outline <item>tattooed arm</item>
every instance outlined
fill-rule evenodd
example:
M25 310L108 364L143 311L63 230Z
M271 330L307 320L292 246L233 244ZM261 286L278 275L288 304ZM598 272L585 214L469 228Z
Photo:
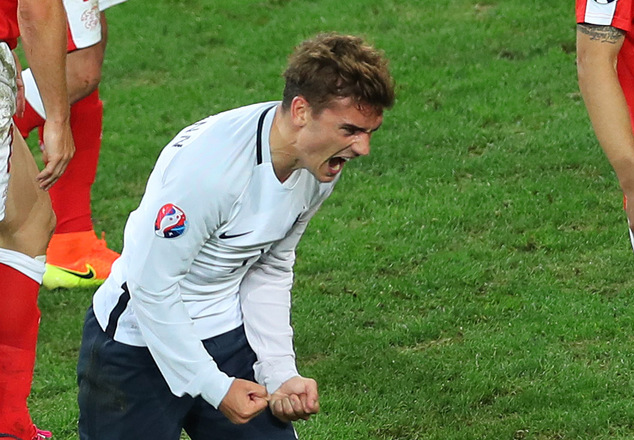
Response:
M577 24L577 62L579 86L598 140L615 171L622 189L629 200L627 213L631 223L634 227L634 137L629 112L616 70L617 57L624 41L625 32L614 27L585 24Z

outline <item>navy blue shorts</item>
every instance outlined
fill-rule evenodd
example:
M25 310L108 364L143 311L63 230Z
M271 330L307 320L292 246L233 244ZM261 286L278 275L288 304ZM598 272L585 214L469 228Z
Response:
M194 440L293 440L297 438L292 424L280 422L268 409L246 424L234 425L220 412L201 398L188 396L178 397L172 394L147 348L130 346L115 341L103 332L90 308L86 316L77 370L79 390L79 435L81 440L178 440L183 429ZM205 348L211 354L221 370L233 377L254 381L253 367L256 357L248 343L242 326L231 331L203 341Z

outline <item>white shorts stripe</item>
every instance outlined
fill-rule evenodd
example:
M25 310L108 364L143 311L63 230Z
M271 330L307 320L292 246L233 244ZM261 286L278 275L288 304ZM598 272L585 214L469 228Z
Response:
M45 270L45 266L44 257L32 258L26 255L16 251L0 248L0 263L4 264L22 273L40 284L41 284Z

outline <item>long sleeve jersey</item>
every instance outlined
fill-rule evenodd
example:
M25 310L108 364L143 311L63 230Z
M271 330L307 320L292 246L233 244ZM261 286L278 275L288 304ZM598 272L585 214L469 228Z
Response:
M93 307L99 324L114 340L128 345L147 346L174 395L200 395L217 408L234 380L220 371L201 341L244 325L248 340L258 357L254 368L256 379L272 393L285 381L297 374L290 321L291 290L296 246L309 220L331 192L335 182L321 184L306 170L296 170L283 184L277 179L271 161L269 134L278 103L270 102L240 108L209 117L182 130L163 150L150 177L140 206L130 216L125 227L123 252L112 268L112 273L94 296Z

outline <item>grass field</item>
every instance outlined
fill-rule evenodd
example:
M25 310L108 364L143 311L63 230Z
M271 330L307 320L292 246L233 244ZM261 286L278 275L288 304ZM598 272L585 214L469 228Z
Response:
M300 371L320 383L322 412L310 421L296 424L301 439L462 440L630 439L634 437L634 319L631 295L634 282L625 269L633 264L617 182L592 133L576 84L574 2L535 0L411 0L227 0L132 0L108 12L110 36L101 91L106 110L102 154L93 196L96 227L116 250L121 250L123 226L129 212L138 205L148 175L162 146L185 125L221 110L280 97L284 63L293 45L318 32L333 30L364 35L387 53L398 87L398 101L373 139L372 156L348 164L337 189L311 224L298 250L293 314ZM84 313L90 302L92 290L42 290L40 300L43 316L31 407L35 421L62 439L76 439L75 365Z

